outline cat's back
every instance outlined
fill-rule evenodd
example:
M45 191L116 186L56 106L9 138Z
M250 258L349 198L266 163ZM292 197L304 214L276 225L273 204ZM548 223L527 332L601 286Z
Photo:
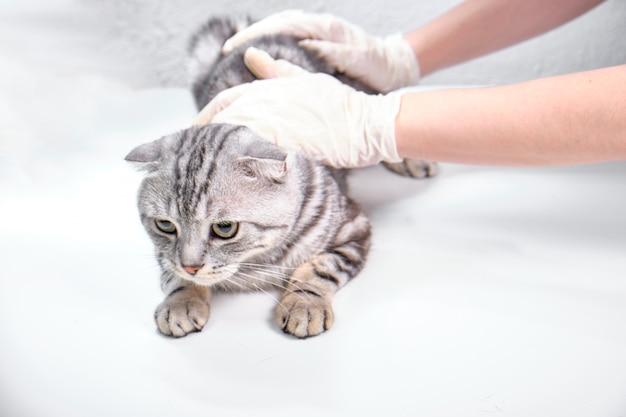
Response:
M228 88L255 80L254 75L248 70L243 61L243 56L247 48L253 46L266 52L275 59L283 59L295 64L311 72L322 72L330 74L334 73L334 68L314 52L298 46L299 38L287 35L269 35L256 38L240 46L227 55L221 55L221 48L224 41L252 22L247 18L212 18L199 29L191 39L189 50L189 74L193 93L198 109L203 107L220 92Z

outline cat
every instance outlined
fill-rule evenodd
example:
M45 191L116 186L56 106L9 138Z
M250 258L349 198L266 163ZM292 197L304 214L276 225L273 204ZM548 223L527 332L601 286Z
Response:
M166 296L155 312L156 327L164 335L179 337L201 330L209 319L211 294L216 291L270 291L273 287L282 290L275 311L276 324L285 332L301 339L318 335L331 328L334 320L332 301L334 293L357 275L364 266L370 246L371 230L369 221L359 205L347 195L346 170L331 168L312 161L299 152L287 151L261 138L246 127L223 124L211 124L189 128L135 148L125 158L147 173L139 187L138 204L141 221L153 243L161 270L161 286ZM326 72L359 89L373 91L366 86L338 73L314 53L299 47L296 38L280 35L259 38L225 56L220 53L223 41L249 23L249 19L213 18L200 28L191 39L189 53L192 90L199 110L219 92L228 87L254 80L242 61L243 52L249 44L265 50L276 58L285 58L311 71ZM435 164L414 161L400 164L396 171L404 175L423 177L434 174Z

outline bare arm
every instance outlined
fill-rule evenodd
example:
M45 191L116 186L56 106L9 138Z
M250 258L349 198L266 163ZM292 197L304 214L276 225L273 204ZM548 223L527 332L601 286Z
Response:
M431 22L405 36L415 53L419 62L422 76L452 65L460 63L518 43L538 35L563 24L584 13L603 1L600 0L467 0Z
M404 94L396 121L395 135L399 154L403 157L476 164L519 165L562 165L626 159L626 65L548 78L510 85L477 89L455 89Z

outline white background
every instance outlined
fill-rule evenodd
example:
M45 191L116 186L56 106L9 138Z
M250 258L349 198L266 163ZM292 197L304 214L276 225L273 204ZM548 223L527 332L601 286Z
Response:
M614 163L564 168L524 169L443 165L439 177L422 182L400 178L375 167L352 175L353 193L371 215L375 239L368 266L335 300L336 325L328 334L302 341L283 335L272 321L273 300L262 294L215 296L210 320L203 332L176 341L158 335L151 316L162 296L158 287L158 269L135 209L135 194L140 177L122 159L136 145L188 125L196 113L182 79L184 38L202 13L252 11L261 15L289 6L336 12L381 33L393 30L393 19L408 27L408 2L385 3L375 14L347 2L266 2L262 8L249 2L85 2L32 0L0 3L0 411L1 417L91 416L363 416L562 416L625 417L626 413L626 163ZM624 3L614 0L569 26L527 45L434 75L427 83L496 83L623 62ZM417 23L454 2L421 2L415 5ZM553 66L550 52L557 45L572 47L573 58ZM582 33L595 25L596 39ZM584 39L584 46L576 50L574 39ZM594 41L607 47L598 53Z

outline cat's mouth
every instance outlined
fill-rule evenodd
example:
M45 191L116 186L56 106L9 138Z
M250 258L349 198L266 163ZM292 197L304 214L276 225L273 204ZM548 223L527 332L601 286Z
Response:
M238 265L232 264L219 267L204 266L200 267L188 267L176 266L175 271L178 276L183 279L194 282L195 284L203 286L212 286L225 281L230 281L233 276L237 273L239 269Z

